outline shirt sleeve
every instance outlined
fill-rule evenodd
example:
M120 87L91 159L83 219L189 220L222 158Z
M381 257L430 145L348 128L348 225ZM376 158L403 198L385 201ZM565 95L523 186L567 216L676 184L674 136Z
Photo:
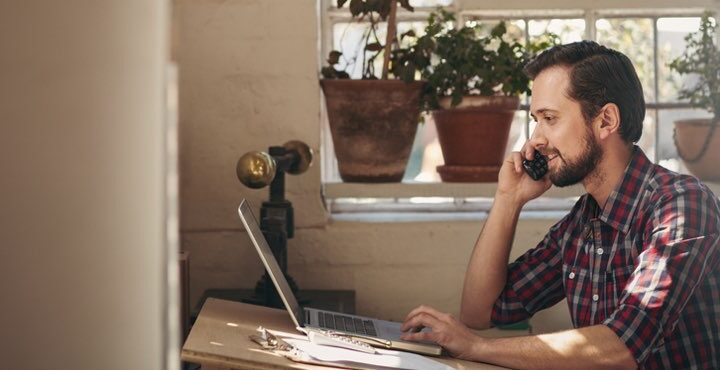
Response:
M648 228L644 236L644 250L638 257L637 266L622 293L617 308L603 323L616 333L632 353L638 364L642 365L660 338L672 333L684 308L695 290L709 272L717 268L720 254L718 244L718 211L717 198L710 192L697 186L683 190L674 189L659 197Z
M506 284L504 288L494 305L491 317L491 322L493 326L515 323L533 316L538 311L553 305L564 298L564 288L562 282L562 254L558 241L562 238L570 223L570 215L567 216L554 225L539 244L508 265Z

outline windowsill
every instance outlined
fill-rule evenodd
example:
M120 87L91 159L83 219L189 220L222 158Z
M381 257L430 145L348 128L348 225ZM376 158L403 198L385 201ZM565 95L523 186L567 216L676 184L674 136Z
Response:
M376 223L399 222L397 223L423 222L483 221L487 218L497 183L413 183L398 183L369 184L357 183L326 183L323 188L326 199L330 200L332 222L353 222ZM520 220L537 220L560 219L569 211L577 198L585 193L581 185L564 188L553 187L541 197L528 203L520 215ZM386 199L395 199L395 203L342 203L335 200L367 198ZM720 183L705 182L715 195L720 196ZM453 199L457 202L436 203L432 201L443 198ZM416 202L397 202L398 199L411 200L419 200ZM464 202L472 198L474 202Z
M351 183L333 182L323 184L324 193L325 197L330 199L347 198L400 198L423 197L445 197L458 198L493 197L498 183L423 183L417 182L383 183L376 184L368 183ZM581 185L560 188L553 186L542 196L552 198L565 198L578 197L586 193ZM720 196L720 183L714 182L705 182L715 195Z
M354 212L352 213L339 213L331 215L331 222L349 222L372 223L403 223L426 222L444 222L483 221L487 219L488 212ZM520 220L558 220L567 214L567 210L561 211L523 211L520 215Z
M424 197L444 197L457 198L494 197L497 183L425 183L417 182L383 183L376 184L368 183L351 183L333 182L323 184L325 197L330 199L347 198L401 198ZM562 198L578 197L585 193L584 189L579 185L563 188L553 187L544 194L545 197Z
M404 182L375 184L355 183L324 183L324 193L331 209L331 221L338 222L386 223L437 222L445 222L482 221L486 219L494 197L497 183L434 183ZM524 220L537 220L558 219L564 216L584 190L580 185L566 188L552 188L541 198L527 204L519 217ZM367 198L386 201L372 202L363 202Z

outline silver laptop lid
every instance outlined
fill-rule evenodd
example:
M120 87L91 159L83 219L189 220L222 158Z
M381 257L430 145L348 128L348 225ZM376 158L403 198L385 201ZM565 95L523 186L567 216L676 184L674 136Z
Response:
M266 240L260 229L256 219L253 214L247 200L243 200L238 208L238 212L247 232L275 286L285 306L292 318L296 327L300 327L305 323L303 312L299 305Z

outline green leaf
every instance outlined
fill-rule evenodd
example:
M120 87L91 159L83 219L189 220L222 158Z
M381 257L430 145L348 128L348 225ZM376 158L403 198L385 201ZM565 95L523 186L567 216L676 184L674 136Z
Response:
M499 38L503 36L507 31L506 27L505 22L501 22L493 28L491 32L491 36L497 38Z
M409 11L413 12L414 10L414 8L410 5L409 0L397 0L401 7Z
M386 0L373 0L376 2L373 7L369 7L370 10L374 10L378 12L382 20L386 20L389 15L391 8L391 6L390 1ZM367 0L370 1L374 1L372 0Z
M370 51L379 51L383 49L383 47L380 43L376 42L374 43L370 43L366 45L365 50Z
M416 37L416 35L415 31L411 29L406 32L405 32L400 36L400 40L403 40L406 36L409 37Z
M350 0L349 8L352 16L355 17L359 15L364 12L365 8L364 4L362 0Z
M412 82L415 78L415 74L416 70L415 65L411 62L405 66L401 77L403 81L408 82Z
M452 95L451 104L452 107L459 105L462 100L463 96L461 90L455 90Z
M322 68L321 69L321 74L323 78L330 79L337 78L337 72L334 68L327 66Z
M339 63L339 59L342 54L341 52L334 50L330 52L327 60L328 64L333 65L337 64Z
M347 0L337 0L337 6L338 8L342 8L344 4L345 4Z

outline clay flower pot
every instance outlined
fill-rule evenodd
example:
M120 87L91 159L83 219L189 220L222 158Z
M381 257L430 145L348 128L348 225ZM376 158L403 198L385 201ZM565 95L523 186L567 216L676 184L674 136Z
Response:
M423 82L406 83L398 80L320 80L325 97L331 132L341 178L346 182L399 182L403 178L418 126L420 109L420 96Z
M685 165L692 174L704 181L720 181L720 128L716 128L712 130L713 123L711 119L688 119L675 121L675 132L674 140L679 154ZM720 125L720 121L714 124Z
M512 122L519 105L519 98L514 96L466 96L458 107L449 108L449 99L440 103L448 108L431 112L437 127L438 136L445 164L436 168L444 182L496 182L500 168L504 159L504 155Z

